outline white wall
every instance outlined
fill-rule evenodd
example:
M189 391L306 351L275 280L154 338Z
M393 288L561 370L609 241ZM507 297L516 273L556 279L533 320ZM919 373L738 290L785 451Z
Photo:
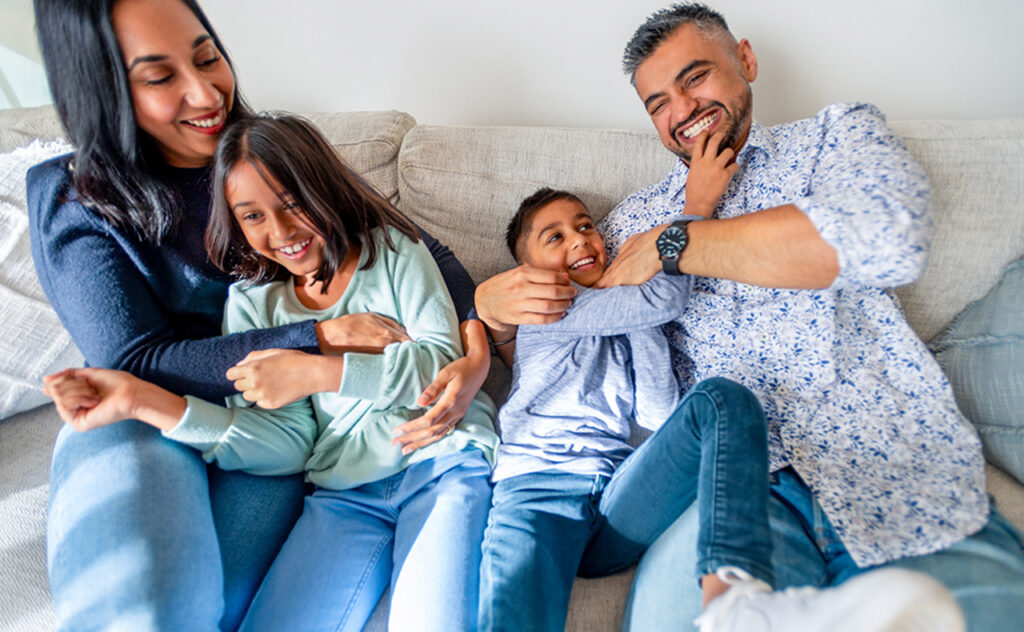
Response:
M256 108L303 110L401 109L413 113L422 124L518 124L649 128L645 114L619 68L622 48L637 25L652 11L669 3L664 0L200 0L235 59L245 91ZM759 58L761 73L755 85L755 115L763 124L807 116L832 101L872 100L893 118L975 118L1024 116L1024 3L1017 0L846 0L720 0L711 3L725 15L736 35L750 39ZM31 12L31 0L0 0L5 25L20 17L17 34L0 27L0 44L20 51Z
M236 60L244 88L255 107L303 110L371 109L398 108L414 114L421 123L603 126L644 129L650 124L620 69L621 50L637 25L652 11L668 4L668 0L376 0L292 0L284 5L267 0L205 0L204 6ZM749 38L759 58L761 73L755 85L755 117L768 124L809 115L829 103L842 100L869 100L879 105L891 118L1024 117L1024 3L1017 0L849 0L718 0L712 4L724 14L736 36Z

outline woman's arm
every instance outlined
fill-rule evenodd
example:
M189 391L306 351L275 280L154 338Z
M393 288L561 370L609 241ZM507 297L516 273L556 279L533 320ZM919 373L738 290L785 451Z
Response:
M393 323L373 314L355 314L320 323L310 320L294 324L219 336L227 280L207 263L201 247L203 227L183 223L180 253L169 246L146 246L103 220L74 198L67 174L68 156L35 166L28 174L28 200L33 258L45 293L89 365L123 370L179 394L188 393L216 403L237 392L225 372L255 349L293 349L310 353L343 352L352 348L381 348L406 337ZM177 313L168 307L175 299L182 303L187 292L193 300Z
M78 201L64 199L75 194L69 190L66 157L34 167L28 174L28 204L33 255L42 288L89 365L120 369L179 394L190 393L217 403L236 391L223 373L252 350L279 347L316 352L318 344L313 321L236 335L207 337L218 332L226 280L214 277L204 259L191 262L185 252L175 253L165 246L147 246L105 222ZM195 302L190 313L171 313L167 296L175 291L194 293ZM202 227L180 226L182 231L194 230L200 244ZM205 336L194 340L200 329Z

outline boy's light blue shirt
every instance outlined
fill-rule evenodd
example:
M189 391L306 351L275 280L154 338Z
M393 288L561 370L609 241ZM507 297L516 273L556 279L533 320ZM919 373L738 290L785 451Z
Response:
M632 450L629 443L631 418L645 428L656 429L668 418L679 402L679 384L672 370L671 349L660 325L680 317L689 299L692 283L691 276L668 276L660 272L644 285L596 289L582 288L564 318L553 324L520 326L517 334L512 390L498 417L502 438L493 480L550 469L580 474L610 474Z

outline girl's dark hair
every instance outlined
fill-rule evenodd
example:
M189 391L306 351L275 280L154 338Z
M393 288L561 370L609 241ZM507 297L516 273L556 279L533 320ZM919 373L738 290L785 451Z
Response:
M288 196L297 204L309 228L325 240L322 262L313 279L322 282L323 294L351 248L359 245L367 250L367 259L362 269L367 269L375 263L380 245L370 234L373 229L393 227L414 241L418 241L418 231L412 223L392 207L390 203L344 163L327 140L312 123L298 116L289 114L263 114L238 121L227 128L219 142L214 158L213 205L205 239L208 254L212 262L223 270L254 283L288 279L290 275L285 268L257 253L247 242L226 199L225 184L231 169L243 162L252 165L281 198ZM388 231L384 229L382 236L387 246L394 251L395 247Z
M552 202L559 200L573 201L586 208L585 204L575 195L567 191L545 187L538 190L523 200L517 211L508 224L506 230L506 244L514 258L517 262L521 263L519 251L519 243L524 231L535 213Z
M155 142L137 127L127 72L112 21L112 9L117 0L33 0L40 46L54 103L67 136L76 149L72 174L73 185L83 202L116 227L132 229L141 239L158 244L172 232L176 222L177 193L166 181L167 166ZM229 65L230 59L204 13L194 0L176 0L184 3L197 18ZM228 116L228 122L251 114L236 86L233 109Z

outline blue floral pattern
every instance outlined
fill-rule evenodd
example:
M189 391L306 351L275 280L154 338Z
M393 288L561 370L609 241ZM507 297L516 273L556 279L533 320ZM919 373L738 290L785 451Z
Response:
M836 104L807 119L765 129L755 122L737 160L739 167L713 216L724 219L790 203L802 209L838 255L841 273L830 288L818 291L770 289L710 278L698 278L690 304L670 332L682 390L706 378L720 375L743 383L761 398L769 423L771 468L793 467L808 484L857 564L865 566L939 550L981 528L987 521L988 503L984 485L984 463L977 435L958 410L948 382L934 359L907 323L896 300L886 289L913 281L924 268L931 234L930 189L924 171L910 156L874 106L864 104ZM688 167L680 160L665 180L629 196L600 223L611 257L628 236L654 227L683 212Z

